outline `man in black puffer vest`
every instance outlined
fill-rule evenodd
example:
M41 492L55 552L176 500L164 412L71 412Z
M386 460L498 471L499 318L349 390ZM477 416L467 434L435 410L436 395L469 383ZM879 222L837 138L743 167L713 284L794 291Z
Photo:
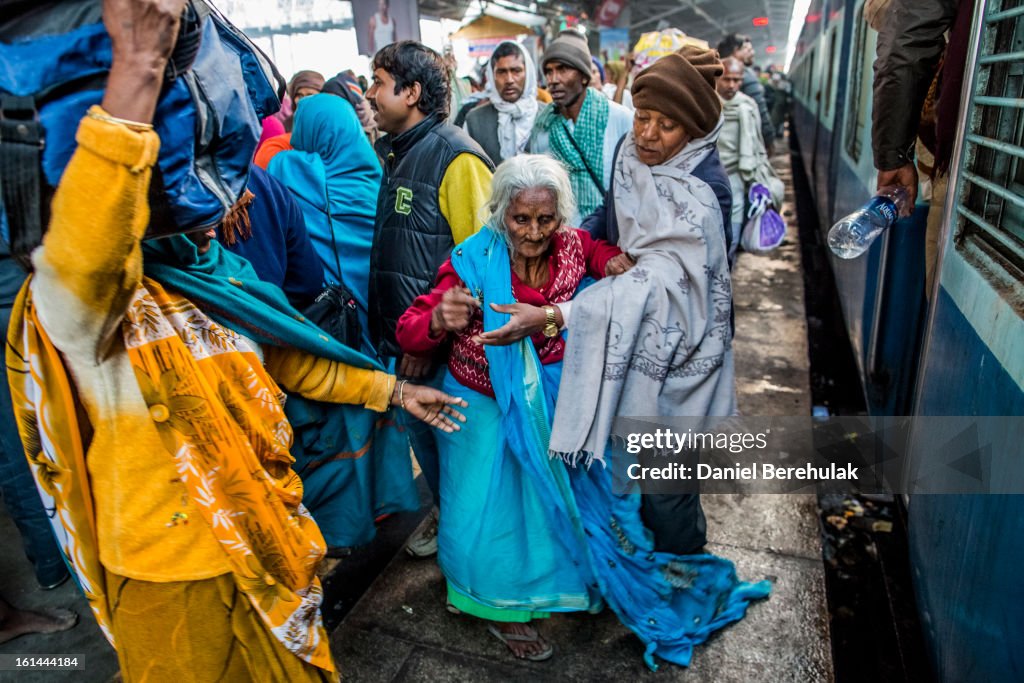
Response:
M383 359L397 359L400 375L437 386L444 368L433 360L403 355L395 339L396 322L417 296L430 291L438 270L455 245L480 230L480 210L489 198L493 164L478 144L462 130L446 123L450 99L449 72L440 55L416 41L399 41L380 50L373 59L373 82L366 94L379 129L388 134L377 142L376 151L384 162L384 176L379 196L370 267L369 318L371 337ZM410 445L437 500L439 470L434 435L429 427L422 430L409 422ZM413 556L427 556L436 552L436 523L406 547Z

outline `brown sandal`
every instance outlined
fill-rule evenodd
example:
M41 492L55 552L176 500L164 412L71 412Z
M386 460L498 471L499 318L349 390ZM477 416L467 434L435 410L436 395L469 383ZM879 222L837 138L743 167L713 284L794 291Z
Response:
M509 641L539 643L541 639L539 632L535 629L531 628L533 636L516 634L505 633L493 625L488 625L488 631L494 636L500 640L507 646L509 646ZM554 650L553 646L548 642L546 649L536 653L525 655L521 658L531 661L538 662L546 661L552 657Z

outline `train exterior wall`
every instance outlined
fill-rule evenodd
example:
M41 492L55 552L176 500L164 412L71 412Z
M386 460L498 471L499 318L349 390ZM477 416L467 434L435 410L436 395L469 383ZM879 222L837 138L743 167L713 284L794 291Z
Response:
M939 285L930 310L925 303L923 246L927 205L921 202L911 218L901 221L862 257L852 261L831 258L847 330L857 358L870 412L881 415L1024 415L1024 320L1020 276L992 275L996 268L980 261L957 238L957 223L946 229ZM942 681L1024 681L1024 583L1018 579L1024 558L1024 496L966 495L911 495L909 503L910 550L918 601L936 672ZM822 237L834 222L863 204L874 192L875 179L870 150L870 66L876 42L873 32L857 34L863 4L858 2L837 13L838 1L824 7L817 1L811 5L791 71L796 89L790 129L813 192ZM1023 459L1020 433L999 433L985 456L987 477L1020 477ZM912 467L933 464L946 454L913 447ZM842 17L846 24L839 54L828 55L831 28ZM829 69L842 84L831 107L827 101ZM997 0L978 0L978 13ZM858 72L863 80L854 88Z

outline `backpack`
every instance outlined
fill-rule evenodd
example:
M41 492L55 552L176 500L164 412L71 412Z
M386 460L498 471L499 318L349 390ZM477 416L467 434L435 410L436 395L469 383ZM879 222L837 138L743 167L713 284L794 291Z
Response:
M145 235L150 238L215 227L244 191L263 118L278 110L285 83L266 56L206 0L190 0L183 15L179 36L166 72L153 123L162 143L150 187L151 222ZM76 147L75 135L80 121L90 106L100 103L111 63L111 44L102 22L102 0L0 0L0 215L6 215L7 240L12 252L27 265L27 255L40 244L49 220L49 205L59 180Z

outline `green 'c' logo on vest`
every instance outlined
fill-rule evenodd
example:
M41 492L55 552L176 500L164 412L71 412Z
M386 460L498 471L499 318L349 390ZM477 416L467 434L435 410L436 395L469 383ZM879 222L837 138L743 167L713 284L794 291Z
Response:
M405 215L410 215L412 208L413 193L410 189L403 187L398 187L396 192L395 211L400 214Z

